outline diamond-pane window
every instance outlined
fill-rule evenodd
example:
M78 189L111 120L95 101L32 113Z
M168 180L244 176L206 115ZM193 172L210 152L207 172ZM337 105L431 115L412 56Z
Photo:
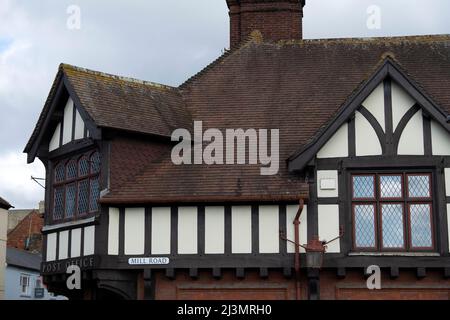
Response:
M375 197L375 191L374 176L370 175L368 176L353 176L353 198L358 199L371 199Z
M403 204L381 204L382 222L382 239L384 248L404 248L404 237Z
M88 212L89 192L89 180L83 180L78 183L78 210L77 208L78 215L82 215L87 213Z
M432 240L431 219L431 206L428 204L411 204L410 207L411 246L414 248L429 248L433 246Z
M389 198L392 199L397 198L402 198L402 176L400 175L384 175L380 176L380 194L381 198L385 198L385 199Z
M85 156L83 156L79 161L79 175L80 177L87 176L89 173L89 162L87 157Z
M431 196L430 183L430 176L428 175L408 175L408 193L410 198L430 198Z
M355 246L358 248L374 248L376 244L375 231L375 211L373 205L355 205L354 209L355 221Z
M63 164L59 164L55 169L55 181L56 183L64 181L65 177L65 166Z
M53 218L55 220L59 220L63 218L64 212L64 203L63 205L64 199L63 200L64 194L64 187L54 188L54 199Z
M65 217L67 218L71 218L73 217L75 213L76 195L76 185L75 183L66 186L65 199Z
M95 152L91 157L91 173L94 174L99 173L100 171L100 156L98 152Z
M67 165L67 170L66 175L67 173L67 178L68 180L72 180L77 178L77 165L75 161L70 161Z
M98 177L90 180L90 201L89 210L90 212L94 212L98 211L98 202L100 195L100 190Z

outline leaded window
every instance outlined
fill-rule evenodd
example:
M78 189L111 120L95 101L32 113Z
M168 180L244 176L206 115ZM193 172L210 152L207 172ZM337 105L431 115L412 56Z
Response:
M354 250L385 251L411 251L418 250L425 251L434 249L433 217L432 208L432 175L428 173L393 173L386 174L382 173L358 174L352 175L353 240Z
M99 209L98 202L100 195L99 175L101 167L100 155L97 151L84 154L80 157L68 159L61 161L55 165L54 173L53 196L53 221L61 221L73 219L97 212Z

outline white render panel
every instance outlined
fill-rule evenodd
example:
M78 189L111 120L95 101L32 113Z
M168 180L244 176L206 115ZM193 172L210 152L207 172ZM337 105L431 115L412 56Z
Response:
M84 122L78 110L76 110L76 114L75 131L75 137L74 135L75 140L82 139L84 138Z
M93 255L95 251L95 226L84 227L84 256Z
M171 207L153 207L152 210L152 222L151 247L152 255L165 254L171 254Z
M197 214L198 210L196 206L192 207L178 207L178 254L197 254L198 250L198 232L197 234L198 226L197 222L198 218Z
M69 235L69 231L63 231L59 233L59 253L58 260L64 260L68 258L68 253Z
M320 240L329 241L339 236L340 231L339 216L339 205L318 205L318 220L319 236ZM329 244L326 253L340 253L340 241L336 240Z
M317 158L331 158L348 157L349 154L348 149L348 125L347 123L343 125L338 130L321 149L317 154Z
M365 117L359 112L355 112L355 124L356 146L356 156L363 156L382 155L382 148L380 142L376 133L374 129Z
M59 123L56 128L54 133L50 141L49 146L49 150L50 152L55 150L59 148L60 141L61 123Z
M232 253L252 253L252 243L251 210L251 206L233 206L232 209Z
M78 229L72 229L71 234L71 256L69 257L73 258L80 257L81 253L81 228L76 228Z
M450 135L441 125L434 121L431 121L431 125L432 145L432 149L433 155L450 155Z
M224 254L225 230L225 219L224 210L225 210L223 206L210 206L205 208L205 254Z
M268 205L266 206L259 206L259 253L279 253L279 205Z
M447 204L447 219L448 229L448 233L449 249L450 247L450 204Z
M125 230L124 234L125 242L124 247L125 255L139 255L144 254L145 242L145 208L125 208Z
M362 104L376 119L380 125L385 132L385 114L384 110L385 106L384 101L384 85L382 82L369 96Z
M445 182L446 196L449 197L450 197L450 168L445 168Z
M63 129L63 145L68 143L72 140L73 114L73 106L74 108L73 99L69 98L65 107L64 112L64 117L63 124L64 122Z
M338 171L336 170L319 170L321 171L317 171L317 181L318 181L317 185L318 191L317 189L318 196L319 198L328 197L337 197L339 196L338 191ZM334 189L330 187L332 185L331 181L334 181Z
M57 237L57 233L52 233L47 235L47 243L46 260L49 261L54 261L56 258Z
M414 99L408 94L398 85L394 82L392 82L392 108L393 128L394 132L402 118L411 107L416 103Z
M411 119L408 123L404 130L400 139L397 153L400 155L424 155L424 148L423 125L423 117L422 112L420 109Z
M287 225L286 231L286 235L289 240L294 241L295 239L295 230L293 222L298 211L299 205L288 205L286 209L286 220L287 218L286 227ZM301 214L300 219L299 234L299 238L300 244L304 245L308 243L307 236L307 206L305 205ZM291 243L287 242L287 253L295 253L295 246ZM304 253L306 251L302 248L300 248L300 253Z
M111 255L118 255L119 253L119 217L120 213L118 208L109 208L109 215L108 236L108 254Z

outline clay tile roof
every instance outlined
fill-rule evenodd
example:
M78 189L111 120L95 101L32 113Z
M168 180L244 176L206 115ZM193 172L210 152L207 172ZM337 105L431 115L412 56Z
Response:
M34 131L25 149L27 153L43 125L45 118L49 111L52 99L56 92L59 81L65 77L79 99L83 107L98 127L110 128L155 135L169 137L174 129L182 127L188 127L191 123L190 115L185 107L182 96L177 88L140 80L112 75L65 64L61 64L48 98Z
M135 202L139 200L186 199L192 198L207 199L222 195L232 199L276 196L281 197L301 194L306 188L306 184L288 172L285 160L298 149L309 142L333 117L360 85L369 79L380 64L388 57L392 58L402 69L441 109L450 114L450 36L446 35L422 36L383 38L286 41L275 43L251 41L237 49L227 52L180 87L192 120L203 121L203 130L210 128L263 128L280 130L280 173L275 176L259 176L259 166L209 166L195 165L178 167L170 163L170 158L156 164L152 163L135 178L104 197L102 202Z

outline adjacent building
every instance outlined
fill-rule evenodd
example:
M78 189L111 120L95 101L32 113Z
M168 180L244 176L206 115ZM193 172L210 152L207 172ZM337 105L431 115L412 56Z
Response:
M25 151L30 163L39 158L47 168L42 275L51 290L75 299L449 299L450 289L450 122L450 36L440 35L383 38L304 40L302 34L303 0L227 0L230 17L230 50L177 88L98 72L62 64ZM65 284L67 266L77 264L82 270L82 291L67 291ZM203 138L203 144L185 139L187 149L192 146L194 156L174 161L175 143L188 135ZM380 266L382 274L382 290L369 290L366 286L367 266ZM223 150L219 137L231 131L232 148ZM279 158L279 170L264 173L261 169L275 163ZM246 146L236 147L239 128Z
M0 197L0 300L4 299L5 285L4 279L5 275L6 254L7 240L8 213L8 209L12 207L7 201Z
M55 297L53 294L49 294L43 283L40 273L40 266L42 261L42 257L41 255L14 248L7 248L5 278L5 300L59 300L66 299L63 297Z

